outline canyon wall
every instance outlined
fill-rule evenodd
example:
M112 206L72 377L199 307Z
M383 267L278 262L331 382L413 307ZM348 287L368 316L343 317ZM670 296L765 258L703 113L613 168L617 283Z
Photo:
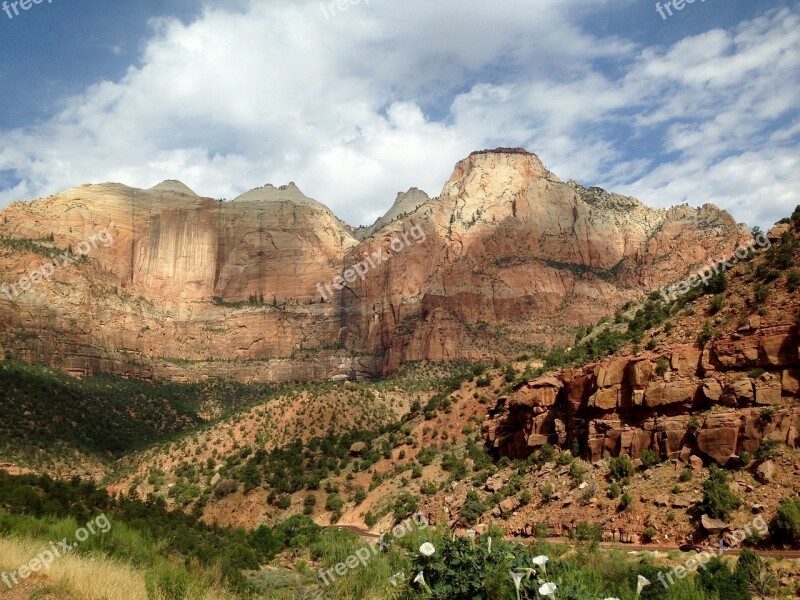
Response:
M576 326L592 323L627 302L731 251L747 234L727 213L711 206L654 210L633 199L559 180L534 155L518 149L477 152L460 162L439 196L431 199L417 189L400 195L388 214L373 227L355 230L341 222L325 206L303 195L295 185L254 189L229 203L200 197L179 182L169 181L145 191L118 184L84 185L46 199L13 204L0 214L0 282L17 283L51 252L73 247L105 227L114 241L17 297L0 294L0 345L4 352L83 375L100 371L184 380L223 375L248 380L303 380L380 375L415 360L483 360L571 342ZM389 258L368 268L322 300L325 285L376 253Z

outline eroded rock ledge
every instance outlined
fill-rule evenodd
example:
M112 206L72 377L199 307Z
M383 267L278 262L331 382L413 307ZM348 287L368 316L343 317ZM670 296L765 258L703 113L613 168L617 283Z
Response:
M545 376L520 384L510 395L500 400L493 417L484 424L483 437L500 455L524 459L545 443L569 449L577 438L585 458L594 461L625 454L637 459L646 448L687 463L693 455L724 466L742 451L752 453L765 439L796 446L800 433L800 405L793 401L800 398L800 368L798 324L788 324L768 327L750 326L701 348L694 345L677 346L664 353L654 352L610 358L576 369L566 369L556 376Z

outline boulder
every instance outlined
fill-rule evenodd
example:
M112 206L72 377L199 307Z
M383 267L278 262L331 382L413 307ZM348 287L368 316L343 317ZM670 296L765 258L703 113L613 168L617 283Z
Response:
M701 524L704 530L709 533L721 533L729 529L729 525L723 521L718 519L713 519L707 515L703 514L701 518Z
M760 465L757 469L756 474L756 478L763 483L769 483L773 481L775 469L774 463L770 460L767 460Z
M734 396L739 404L749 404L753 402L755 397L752 380L748 377L742 377L733 381L727 385L724 392Z
M367 447L366 443L362 442L356 442L351 445L350 450L350 454L354 456L359 456L365 451Z
M707 378L703 380L702 393L709 400L713 402L718 402L723 392L722 386L720 384L715 378Z
M698 455L694 455L689 458L689 464L692 470L696 473L702 473L703 467L703 461Z
M721 427L719 428L704 428L697 435L697 441L699 449L717 463L722 466L728 463L729 459L736 454L736 450L739 431L736 427Z
M781 403L781 395L782 387L781 380L778 375L771 373L765 373L757 378L754 383L755 393L755 403L762 406L767 405L777 405Z

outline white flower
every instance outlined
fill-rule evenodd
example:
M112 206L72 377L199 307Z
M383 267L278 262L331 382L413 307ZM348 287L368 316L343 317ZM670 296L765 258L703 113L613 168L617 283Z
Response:
M521 586L521 583L526 573L515 572L511 571L510 574L514 583L516 590L519 591Z
M651 583L648 579L640 575L639 574L637 582L637 589L636 598L638 598L644 588Z
M488 537L487 545L487 549L489 553L491 553L492 543L492 538L490 537Z
M604 598L604 600L620 600L619 598L613 597L607 597L609 598Z
M434 546L430 542L426 542L421 545L419 549L420 553L425 556L428 557L432 556L436 551Z
M418 583L424 586L425 585L425 581L424 577L423 572L419 572L417 576L415 577L413 581L414 583Z
M395 587L397 587L397 581L404 578L406 574L402 571L395 574L391 577L389 579L390 583Z
M541 568L544 574L546 575L546 565L549 559L546 555L539 555L532 559L533 564Z
M551 582L547 582L540 587L538 591L540 595L555 598L555 593L557 588L556 584Z
M477 533L475 530L471 529L470 529L466 531L467 536L471 539L473 539L475 538Z

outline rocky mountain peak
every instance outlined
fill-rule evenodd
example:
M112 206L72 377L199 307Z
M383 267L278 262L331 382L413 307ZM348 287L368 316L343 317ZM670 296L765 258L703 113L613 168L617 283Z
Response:
M498 198L518 192L530 186L535 180L546 179L559 180L545 168L538 156L523 149L499 149L475 152L457 164L451 177L444 187L442 194L444 196L479 198L491 197Z
M288 184L278 187L271 184L266 184L262 187L256 188L246 192L234 199L234 202L290 202L298 204L315 206L328 209L323 204L306 196L297 186L293 181Z
M195 192L182 182L177 180L166 180L153 187L148 191L159 192L167 192L183 194L194 196L198 196Z

